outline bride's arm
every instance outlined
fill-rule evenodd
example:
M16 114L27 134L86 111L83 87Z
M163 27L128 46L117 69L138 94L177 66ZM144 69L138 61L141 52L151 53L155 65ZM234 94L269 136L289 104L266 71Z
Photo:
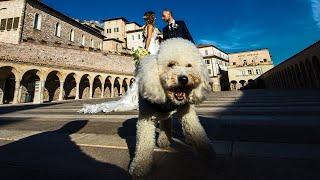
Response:
M147 36L146 40L145 49L148 49L151 41L153 30L153 29L152 25L148 25L147 28Z

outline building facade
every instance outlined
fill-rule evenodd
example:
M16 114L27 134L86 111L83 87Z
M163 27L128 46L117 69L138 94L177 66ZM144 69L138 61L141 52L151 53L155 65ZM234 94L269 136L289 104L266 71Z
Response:
M18 44L21 42L36 42L45 44L78 49L102 50L104 36L88 27L65 15L36 0L11 0L9 1L0 1L1 5L3 8L0 12L1 21L0 36L0 42L7 43Z
M102 52L103 46L103 41L107 38L100 32L104 32L103 28L87 23L82 23L67 16L36 0L9 0L0 2L0 103L40 103L48 101L60 101L68 99L83 99L109 97L114 97L125 94L129 87L134 82L134 64L131 56L123 56Z
M219 91L223 90L224 91L229 89L228 80L228 72L227 74L228 69L227 68L229 64L229 61L228 54L216 47L212 45L208 44L202 44L197 46L200 52L203 57L208 70L212 85L212 90L215 91Z
M118 17L120 18L115 18L104 20L105 37L106 35L107 37L107 41L109 41L110 42L104 44L109 47L107 49L112 46L108 44L113 44L112 47L118 47L118 49L113 49L110 51L119 51L119 48L125 50L123 51L131 52L139 48L140 47L144 47L144 26L142 26L135 22L130 22L124 18L122 17ZM155 31L157 34L159 38L157 40L159 44L161 42L162 36L161 31L157 28Z
M274 66L268 49L260 49L262 50L242 51L244 52L230 53L229 56L229 61L228 72L230 87L231 90L237 90L245 87L246 86L250 86L254 81L256 79L264 73L273 68Z
M277 89L320 89L320 40L290 58L286 60L270 70L266 72L261 76L260 76L256 82L258 86L261 84L260 88Z

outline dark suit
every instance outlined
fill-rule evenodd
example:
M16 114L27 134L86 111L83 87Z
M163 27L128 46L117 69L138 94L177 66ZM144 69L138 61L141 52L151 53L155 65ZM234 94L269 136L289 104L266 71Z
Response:
M172 38L178 38L178 37L189 40L194 43L193 39L189 32L187 27L184 21L175 21L175 24L173 28L169 28L169 25L163 28L163 38L164 40Z

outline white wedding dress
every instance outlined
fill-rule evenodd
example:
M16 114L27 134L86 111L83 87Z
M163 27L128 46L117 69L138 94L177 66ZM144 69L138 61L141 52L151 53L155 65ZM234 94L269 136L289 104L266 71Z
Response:
M81 110L78 111L81 113L96 113L103 112L107 113L112 112L120 112L133 110L138 109L138 83L139 79L135 79L135 81L122 98L116 101L111 101L99 104L95 104L89 105L91 104L85 104ZM151 39L151 41L149 46L147 50L149 51L151 55L154 55L158 53L159 48L159 44L157 40L157 34L155 30L154 28L154 30Z

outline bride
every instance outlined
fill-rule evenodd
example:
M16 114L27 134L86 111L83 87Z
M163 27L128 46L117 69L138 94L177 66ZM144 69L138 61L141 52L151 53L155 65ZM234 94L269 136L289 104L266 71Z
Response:
M83 107L79 112L82 113L94 113L103 112L107 113L112 112L117 112L133 110L138 109L138 83L139 79L136 79L136 80L128 90L125 96L123 96L120 100L116 101L106 102L101 104L85 105ZM159 45L157 39L157 34L155 24L155 13L151 11L149 11L145 13L143 17L145 21L145 24L143 28L143 31L145 47L150 53L152 55L157 54L159 49Z

